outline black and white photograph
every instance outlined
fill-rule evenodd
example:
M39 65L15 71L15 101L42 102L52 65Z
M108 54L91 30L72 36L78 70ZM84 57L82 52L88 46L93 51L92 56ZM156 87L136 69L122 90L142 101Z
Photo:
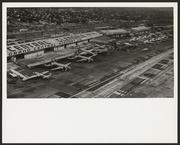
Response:
M173 37L173 7L147 7L80 7L25 7L15 8L7 8L7 97L10 98L173 98L174 79L173 58L174 54Z
M50 143L178 143L178 118L177 114L178 102L178 20L178 2L3 2L2 7L2 143Z

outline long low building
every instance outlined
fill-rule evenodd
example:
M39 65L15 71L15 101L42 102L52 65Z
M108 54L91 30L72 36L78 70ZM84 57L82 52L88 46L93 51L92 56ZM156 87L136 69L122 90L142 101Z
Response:
M125 34L129 33L129 31L122 29L112 29L108 30L101 30L102 33L108 36L113 35L118 35Z
M138 27L131 28L133 32L138 33L144 32L148 31L151 27L142 26L138 26Z
M77 34L73 34L66 36L54 38L40 40L24 43L13 45L7 46L7 56L8 60L11 60L16 61L16 59L20 58L27 59L35 57L38 55L42 55L44 53L51 51L58 51L58 50L81 44L85 42L89 42L91 39L96 38L101 36L103 35L99 33L94 31L92 32L83 33Z

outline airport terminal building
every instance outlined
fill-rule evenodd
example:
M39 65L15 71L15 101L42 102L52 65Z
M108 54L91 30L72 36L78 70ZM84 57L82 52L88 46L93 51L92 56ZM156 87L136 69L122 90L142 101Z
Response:
M94 31L92 32L83 33L77 34L71 34L66 36L54 38L52 38L40 40L24 43L17 44L15 45L11 45L7 46L7 60L10 61L15 61L18 59L32 59L42 55L45 53L56 51L63 49L70 48L70 47L79 45L83 43L87 43L92 39L102 36L103 35L99 33Z
M70 33L65 36L60 36L52 38L44 39L28 42L24 42L13 44L7 46L7 58L8 62L12 61L15 62L16 60L23 59L33 59L48 53L57 51L83 44L83 43L87 43L91 41L97 43L105 44L109 44L114 42L117 40L114 38L122 38L131 35L131 34L136 35L140 34L149 33L150 30L151 32L151 27L142 26L138 26L130 29L119 29L121 28L102 30L98 31L94 31L83 33L74 34Z

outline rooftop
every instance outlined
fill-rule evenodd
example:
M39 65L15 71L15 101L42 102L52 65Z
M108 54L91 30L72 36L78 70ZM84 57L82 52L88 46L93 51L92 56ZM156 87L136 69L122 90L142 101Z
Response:
M127 31L123 29L114 29L110 30L101 30L101 32L106 34L106 35L119 34L127 33L129 31Z
M61 37L53 38L46 39L40 40L24 43L12 45L7 46L7 52L8 56L16 55L19 54L34 51L41 49L45 49L46 48L60 45L69 44L71 43L85 40L101 36L103 35L97 32L93 31L93 32L82 33L70 35Z
M140 26L132 28L133 30L138 31L147 30L151 28L149 27L143 26Z

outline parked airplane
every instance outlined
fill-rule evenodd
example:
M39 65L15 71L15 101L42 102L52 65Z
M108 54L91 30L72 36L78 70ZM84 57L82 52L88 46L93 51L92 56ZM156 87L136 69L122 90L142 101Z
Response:
M149 40L152 42L157 41L154 39L156 38L153 38Z
M145 41L143 42L145 43L153 43L151 41L147 40Z
M49 78L51 75L52 74L48 72L50 71L46 71L41 73L38 72L34 72L35 75L30 76L29 78L32 77L30 78L41 77L44 79ZM50 74L47 74L48 73ZM45 75L46 74L48 75Z
M132 45L129 43L123 43L123 45L130 46Z
M89 57L88 57L81 55L77 55L79 56L75 56L76 61L79 62L93 62L93 61L92 57L95 55L93 55Z
M149 49L147 48L143 48L142 51L147 51Z
M95 46L96 46L94 50L97 54L104 53L108 53L109 55L109 50L108 49L105 45L101 46L102 45L95 44Z
M156 38L156 41L161 41L162 39L163 38L160 37Z
M103 48L99 47L97 49L97 46L94 50L97 54L104 53L108 53L109 55L109 50L107 48Z
M142 39L147 38L147 36L146 35L142 37Z
M142 39L142 37L140 36L135 39L138 40Z
M30 76L26 76L22 74L17 71L13 70L15 69L10 69L10 73L9 74L14 77L18 77L19 75L20 79L21 77L23 81L25 81L33 78L42 77L44 79L49 78L51 75L52 74L48 72L50 71L40 72L42 73L36 72L34 72L34 75ZM48 75L45 75L46 74Z
M65 64L61 64L57 62L54 60L55 61L51 61L49 64L45 64L43 65L47 67L58 66L55 68L51 69L51 71L57 70L68 71L66 70L70 69L72 68L69 66L71 63L72 62Z
M81 49L81 52L78 54L83 55L89 54L96 55L97 55L96 51L93 50L95 49Z
M107 45L105 45L93 44L97 47L99 47L104 49L106 46Z
M134 38L130 39L130 41L136 41L136 37L132 37Z

